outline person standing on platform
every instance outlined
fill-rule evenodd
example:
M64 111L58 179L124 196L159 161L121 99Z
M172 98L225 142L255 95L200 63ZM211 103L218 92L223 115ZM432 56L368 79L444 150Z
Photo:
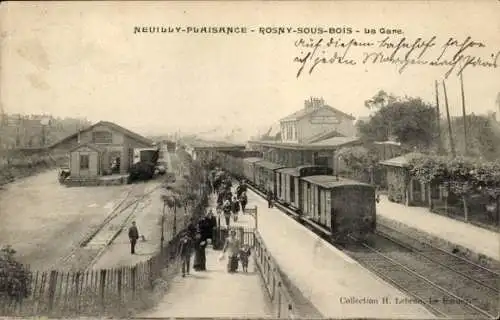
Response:
M240 210L240 204L236 196L233 196L232 202L231 202L233 218L233 219L235 223L238 219L238 214Z
M249 246L246 244L241 247L239 254L239 258L241 262L243 271L246 272L248 272L248 268L249 258L251 254L251 250Z
M195 257L194 260L193 265L193 269L197 271L206 271L206 255L205 250L207 243L203 238L200 232L198 232L195 237L194 242Z
M230 200L225 199L223 206L223 211L225 219L227 229L230 225L231 212L231 208L232 209Z
M267 193L268 208L273 208L273 201L274 196L272 191L270 189Z
M216 238L214 237L215 229L217 226L217 221L213 213L212 209L210 209L205 218L206 222L206 233L205 240L211 239L212 244L214 240Z
M133 221L132 224L133 225L129 228L128 235L130 241L131 247L131 253L132 255L135 254L135 248L137 241L139 237L139 232L135 221Z
M228 259L227 270L229 273L233 273L237 271L238 265L238 257L240 249L240 242L236 237L236 233L235 229L230 231L230 236L226 239L222 254L221 255L219 259L222 260L222 259L227 250L228 254Z
M179 251L182 263L182 277L185 277L186 274L189 274L190 270L190 262L192 251L192 241L187 232L184 232L181 237Z
M197 226L195 222L195 219L192 217L186 229L187 229L188 235L191 239L194 239L195 236L197 231Z
M236 191L238 199L239 197L240 199L240 197L243 193L247 191L247 187L244 181L242 181L238 186Z
M247 203L248 199L247 198L246 191L245 191L240 194L239 199L241 205L242 213L244 213Z

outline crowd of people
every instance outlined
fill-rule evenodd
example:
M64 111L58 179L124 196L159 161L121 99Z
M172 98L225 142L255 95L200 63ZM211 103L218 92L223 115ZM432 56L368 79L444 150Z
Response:
M238 220L238 215L241 210L243 213L248 202L247 193L246 195L247 187L243 180L236 188L236 192L234 195L232 191L233 184L230 176L221 170L213 170L210 175L210 179L213 192L217 194L217 212L223 214L226 225L229 229L231 221L231 216L235 222Z
M217 205L216 209L218 215L224 216L227 230L229 230L229 234L225 241L220 258L218 259L223 259L227 252L227 271L233 273L237 271L240 262L244 272L248 272L248 262L251 254L251 250L249 246L241 243L237 237L235 229L230 229L231 217L233 221L237 221L239 212L244 211L248 201L246 193L247 188L244 181L237 186L235 195L231 190L233 186L231 178L227 173L218 169L210 171L209 178L211 192L216 194L217 198ZM182 261L182 276L184 277L190 273L190 268L191 258L194 252L193 270L198 271L206 271L206 255L205 251L208 246L214 243L216 235L217 220L211 208L206 215L196 223L193 218L185 231L181 236L180 253Z

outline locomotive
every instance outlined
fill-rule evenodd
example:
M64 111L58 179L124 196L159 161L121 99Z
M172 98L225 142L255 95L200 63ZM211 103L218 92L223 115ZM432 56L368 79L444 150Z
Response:
M376 230L376 195L374 186L352 180L340 178L333 175L333 169L324 166L312 165L304 165L292 168L270 162L261 158L252 157L240 158L219 152L217 159L234 177L246 180L248 184L261 192L266 193L271 190L275 196L277 202L299 215L300 219L307 220L322 229L327 231L329 236L333 242L341 244L355 240L365 240Z
M160 150L157 148L146 148L142 149L134 149L134 161L133 165L129 168L129 174L128 183L132 183L136 181L146 181L152 179L154 176L159 157L160 157Z

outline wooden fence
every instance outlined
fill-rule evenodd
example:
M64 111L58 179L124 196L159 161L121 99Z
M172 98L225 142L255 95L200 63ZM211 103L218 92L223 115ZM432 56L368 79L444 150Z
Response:
M254 255L255 263L263 280L267 292L274 308L276 318L285 318L292 319L297 318L296 307L290 294L285 286L280 274L280 270L278 265L266 247L263 240L257 231L254 234Z
M90 315L99 315L106 314L121 316L129 309L139 309L147 303L148 295L154 288L156 279L162 278L168 281L174 277L179 268L178 250L179 246L179 236L176 236L156 255L145 261L133 266L109 269L93 270L77 272L63 272L55 270L44 272L32 272L28 284L28 296L21 298L0 296L0 315L15 315L19 316L40 315L52 315L57 316L81 314Z

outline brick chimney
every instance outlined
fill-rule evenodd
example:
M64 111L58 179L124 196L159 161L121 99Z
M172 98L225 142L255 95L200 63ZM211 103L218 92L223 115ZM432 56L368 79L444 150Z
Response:
M320 108L324 106L325 104L325 102L323 98L316 98L312 97L308 100L305 100L304 103L304 107L305 109Z

